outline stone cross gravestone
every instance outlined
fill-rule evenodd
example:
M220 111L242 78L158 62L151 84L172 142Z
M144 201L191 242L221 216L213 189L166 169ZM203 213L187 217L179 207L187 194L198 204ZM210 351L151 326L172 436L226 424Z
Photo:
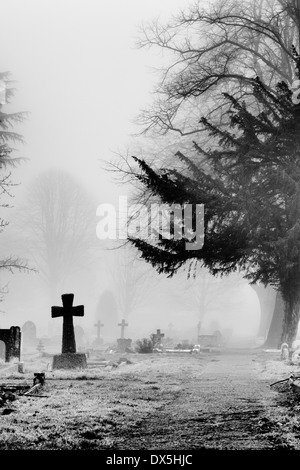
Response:
M103 325L99 319L98 322L93 326L97 327L97 342L100 343L100 333L101 327L104 327L104 323Z
M104 342L100 335L101 329L104 325L99 319L96 324L93 325L97 328L97 335L93 342L93 346L97 348L101 346Z
M199 321L197 325L197 344L199 344L200 340L199 342L200 334L201 326L201 322Z
M64 294L60 297L62 298L63 307L57 306L52 307L51 311L52 313L52 318L63 317L63 326L62 349L62 353L76 353L76 346L74 329L73 320L73 316L84 316L84 305L77 306L73 306L74 294Z
M118 346L118 352L123 353L130 350L132 340L128 338L124 338L124 334L125 328L126 327L128 326L128 322L127 324L123 318L122 321L122 322L117 325L120 326L121 326L121 337L117 340Z
M63 306L53 306L51 309L51 314L52 318L63 317L62 353L61 355L55 355L53 358L53 368L74 368L79 367L83 368L87 367L85 354L80 353L76 353L76 348L75 335L73 321L73 316L84 316L84 305L73 306L74 294L64 294L61 296L62 300Z
M118 326L121 326L121 339L124 339L124 335L125 327L129 326L128 325L128 323L126 323L124 319L123 319L121 323L118 324Z
M165 335L163 333L162 334L160 329L157 329L157 333L155 334L153 334L153 339L154 347L158 348L161 347L162 347L162 339Z
M76 325L74 329L75 333L75 338L76 346L81 348L82 347L84 346L84 338L85 334L84 330L80 325Z

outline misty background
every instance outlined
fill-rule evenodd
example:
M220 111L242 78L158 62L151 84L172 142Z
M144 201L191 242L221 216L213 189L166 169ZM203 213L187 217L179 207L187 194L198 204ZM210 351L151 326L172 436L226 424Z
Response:
M75 305L84 304L85 310L84 318L74 318L74 324L84 327L87 340L92 340L96 334L95 322L100 318L104 324L101 335L109 340L119 333L119 327L109 329L110 320L115 326L124 317L128 323L125 336L135 339L148 336L159 328L168 336L195 341L199 320L204 333L212 333L218 329L226 329L236 336L249 337L257 335L260 318L260 307L256 292L242 279L234 276L224 280L216 279L202 271L197 278L188 280L185 271L170 279L158 274L150 265L135 259L132 249L110 250L96 236L97 206L104 203L118 204L118 196L126 194L129 188L117 184L105 169L105 163L130 147L139 128L135 123L139 111L151 102L153 89L158 77L157 73L164 59L162 55L146 49L136 49L135 43L141 23L159 18L166 19L189 3L185 0L116 0L112 2L72 0L2 0L0 37L1 71L10 71L16 90L12 103L3 107L5 112L28 111L28 117L16 130L24 136L25 144L16 146L16 154L27 159L11 173L13 182L21 184L12 188L12 208L5 210L4 216L10 223L2 235L1 253L23 256L37 272L0 274L0 283L8 288L0 307L0 329L15 325L22 326L28 319L36 324L38 335L61 335L62 319L51 319L51 305L61 305L60 294L73 291Z

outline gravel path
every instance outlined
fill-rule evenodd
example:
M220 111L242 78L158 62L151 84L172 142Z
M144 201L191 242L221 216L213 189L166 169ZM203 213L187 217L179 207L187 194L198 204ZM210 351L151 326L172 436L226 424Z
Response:
M272 411L277 408L276 399L278 394L269 387L272 381L262 378L263 363L257 351L239 351L227 351L211 357L204 366L197 368L194 361L178 361L179 369L173 377L174 396L171 400L145 417L139 429L120 437L114 444L121 449L202 449L225 449L232 450L289 448L283 437L281 429L276 420L272 421Z

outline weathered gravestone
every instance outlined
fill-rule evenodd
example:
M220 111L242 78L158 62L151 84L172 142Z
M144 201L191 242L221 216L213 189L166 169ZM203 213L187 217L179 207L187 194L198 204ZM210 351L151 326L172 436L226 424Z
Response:
M153 347L156 348L161 349L163 347L162 340L165 335L166 334L161 333L161 330L159 329L157 329L157 333L152 335Z
M201 322L199 321L197 325L197 344L201 343L200 342L200 336L201 326Z
M132 340L128 338L124 338L124 335L125 327L128 326L128 322L127 324L124 319L123 319L121 323L118 324L118 326L121 326L121 338L117 339L117 348L118 352L123 353L129 350L131 346Z
M36 331L36 325L31 321L26 321L22 327L22 343L25 348L30 347L31 347L35 348L38 342L37 340Z
M76 344L79 348L84 346L84 330L81 326L77 325L75 327L75 338Z
M101 328L104 327L104 323L103 325L99 319L96 324L93 326L97 327L97 336L95 342L94 340L94 345L97 346L101 346L99 345L103 344L103 340L100 335Z
M62 307L56 306L52 307L51 312L52 318L63 317L62 354L53 356L53 362L52 369L59 369L86 368L87 366L86 355L83 353L76 353L76 346L73 320L73 316L84 316L84 305L77 306L73 306L74 294L64 294L61 296L63 305Z
M290 351L289 347L287 343L283 343L281 346L280 353L281 360L288 361L290 358Z
M201 347L201 348L206 347L215 347L217 348L221 346L223 342L221 333L217 330L211 335L199 335L199 343Z
M37 350L40 354L42 356L44 352L45 348L45 347L42 341L40 340L38 344L36 350L37 348Z
M5 345L5 362L9 362L15 360L20 361L21 351L21 331L19 326L13 326L9 329L0 329L0 341L3 341Z

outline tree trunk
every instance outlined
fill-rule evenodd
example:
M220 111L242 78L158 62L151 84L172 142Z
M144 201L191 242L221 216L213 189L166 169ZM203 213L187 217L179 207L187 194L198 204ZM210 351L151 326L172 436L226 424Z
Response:
M283 322L284 318L284 302L281 293L277 291L273 316L272 319L266 340L263 347L272 348L280 348L282 341Z
M284 317L282 334L281 339L281 343L286 342L290 348L293 342L296 338L297 334L299 321L300 305L300 301L290 300L286 300L284 307Z

